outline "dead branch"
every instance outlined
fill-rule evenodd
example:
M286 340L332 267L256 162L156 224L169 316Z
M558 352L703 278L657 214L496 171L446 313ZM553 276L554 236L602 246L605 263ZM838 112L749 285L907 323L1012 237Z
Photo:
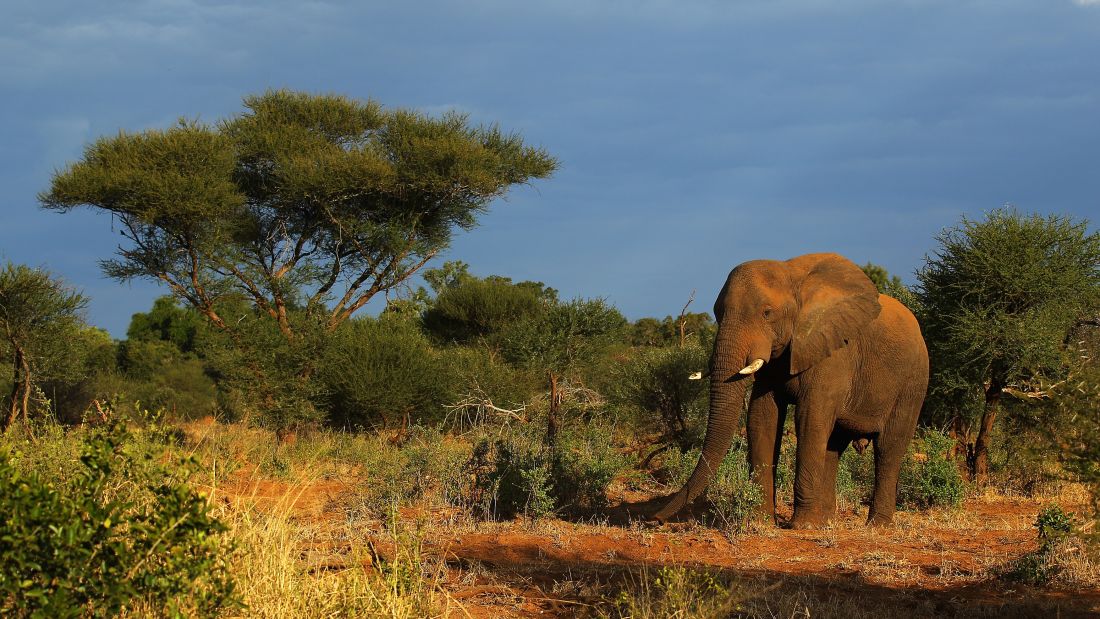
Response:
M513 420L525 423L529 420L521 414L526 411L526 403L514 409L507 409L496 406L489 397L476 383L473 390L454 403L443 406L448 411L444 420L444 425L449 425L456 431L460 433L485 426L494 421L499 422L501 432L506 427L509 421Z
M686 338L686 320L685 316L688 308L694 300L697 291L693 289L689 298L681 310L679 318L679 348L684 349Z

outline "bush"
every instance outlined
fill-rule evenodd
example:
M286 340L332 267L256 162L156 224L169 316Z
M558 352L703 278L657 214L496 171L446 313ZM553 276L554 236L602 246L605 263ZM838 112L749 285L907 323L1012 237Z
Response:
M329 453L334 457L369 471L369 481L363 489L363 505L374 517L386 517L395 507L419 501L428 501L436 505L468 506L472 492L471 483L463 466L469 461L471 451L469 445L451 439L433 427L411 426L398 445L381 435L354 439L365 442L356 446L354 453ZM341 439L337 444L348 448L349 439Z
M705 494L708 504L706 519L711 523L731 533L739 533L745 530L757 516L763 497L759 484L751 478L747 458L747 445L744 438L738 437L720 465L713 481L708 485ZM671 486L678 488L683 486L694 469L701 453L697 448L686 452L673 448L668 451L663 465L669 475Z
M529 282L514 285L509 278L491 277L484 279L468 276L452 286L445 287L440 291L431 308L423 314L424 329L443 342L469 343L479 338L491 337L514 323L541 312L546 291L541 284Z
M519 408L532 400L532 396L545 386L545 376L537 376L532 372L517 368L505 363L488 348L458 346L441 350L442 372L452 378L448 382L451 390L446 397L447 404L457 404L469 398L487 400L497 407L512 410Z
M200 329L196 336L196 352L207 364L218 385L218 403L226 418L250 420L258 425L276 430L290 430L315 424L325 417L319 407L321 382L315 376L321 353L330 335L318 327L301 311L291 311L288 318L299 335L290 341L280 332L275 322L240 298L225 298L215 307L220 316L234 327L230 330L221 330L211 327Z
M448 366L414 325L407 321L388 319L356 319L339 328L324 354L319 375L331 422L338 425L358 428L379 425L392 425L407 415L414 424L440 420L444 413L443 405L454 391L455 379Z
M547 306L542 312L530 316L512 325L501 333L501 349L506 359L517 366L540 370L552 369L559 372L591 359L617 341L627 325L627 321L619 311L601 299L590 300L576 299L566 303L555 303Z
M25 617L115 616L125 609L134 612L143 609L151 614L214 616L220 609L238 604L227 562L230 545L223 535L227 527L211 516L206 501L168 471L137 462L123 450L130 435L117 424L89 435L84 445L78 472L67 485L48 483L35 472L21 472L12 459L20 454L0 452L0 537L0 614ZM118 494L119 484L132 484L130 496Z
M610 396L613 402L633 407L645 413L654 414L659 421L665 440L674 442L682 449L689 449L701 443L708 407L709 380L690 380L689 375L707 368L709 355L701 346L692 345L684 348L666 348L643 350L619 368Z
M216 407L216 387L212 379L207 375L204 364L192 354L183 353L171 342L160 340L130 340L119 344L118 364L124 375L115 386L118 391L152 409L164 409L177 419L200 418L214 412Z
M495 441L484 439L475 449L471 466L479 478L479 484L490 514L503 518L524 514L530 517L542 517L561 512L576 514L592 513L607 506L606 492L613 479L628 466L627 459L614 448L610 429L597 423L590 423L565 429L558 435L555 446L551 449L542 439L542 432L531 424L516 427L504 437Z
M966 486L958 467L949 454L956 441L944 432L933 429L923 429L912 442L900 473L898 488L898 502L903 508L922 509L940 506L954 507L960 504L965 495Z
M1057 505L1051 505L1040 511L1034 523L1039 543L1039 549L1020 558L1012 564L1007 574L1010 578L1034 584L1048 583L1061 575L1063 571L1078 569L1084 564L1087 572L1096 570L1083 551L1083 545L1076 534L1077 519Z
M837 491L839 498L853 505L859 505L870 502L874 481L874 457L872 447L867 447L861 455L853 448L847 449L841 457L837 478Z

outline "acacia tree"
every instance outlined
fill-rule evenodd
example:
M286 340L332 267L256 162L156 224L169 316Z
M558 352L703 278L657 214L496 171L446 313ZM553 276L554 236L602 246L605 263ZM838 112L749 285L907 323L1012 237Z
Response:
M922 324L933 366L929 402L958 426L963 425L968 402L978 418L977 437L968 449L972 476L979 481L987 478L990 439L1006 393L1032 399L1045 396L1046 387L1063 379L1074 362L1066 344L1074 325L1100 303L1100 233L1089 233L1087 223L1060 216L1022 215L1009 207L991 212L983 221L966 220L938 235L940 246L918 273Z
M65 373L78 365L81 360L75 359L79 352L72 347L73 338L83 324L80 315L87 302L83 295L66 287L64 283L46 271L8 262L0 272L0 329L4 338L0 348L6 349L12 364L12 389L8 397L7 415L0 417L0 430L5 430L22 417L25 422L29 417L30 401L33 387L42 381Z
M222 303L238 307L241 297L272 322L288 342L331 332L378 294L394 289L447 246L455 229L471 229L482 212L513 185L549 176L558 164L549 154L498 128L471 126L464 115L449 112L436 119L411 110L384 108L376 102L287 91L271 91L244 99L246 112L211 125L183 119L173 128L103 137L86 148L82 159L54 175L50 188L39 197L45 208L65 212L84 205L110 213L126 241L115 258L101 262L105 273L122 281L143 277L163 282L175 295L205 315L211 324L234 337L235 321L223 316Z

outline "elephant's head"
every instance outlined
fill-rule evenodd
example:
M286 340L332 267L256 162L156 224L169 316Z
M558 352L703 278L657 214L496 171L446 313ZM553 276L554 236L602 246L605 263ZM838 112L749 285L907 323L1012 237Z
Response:
M875 286L857 265L837 254L810 254L785 261L755 260L738 265L729 275L715 303L714 312L719 327L710 369L711 387L709 417L700 459L685 485L654 518L666 521L700 495L709 483L730 447L738 426L748 379L763 367L793 375L805 371L853 338L875 318L881 310ZM769 363L788 363L790 368L768 367Z

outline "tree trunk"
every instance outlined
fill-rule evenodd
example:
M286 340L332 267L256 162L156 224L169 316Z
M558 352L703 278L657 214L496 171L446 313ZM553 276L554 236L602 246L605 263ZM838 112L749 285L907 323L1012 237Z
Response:
M12 342L14 352L13 359L13 384L10 396L10 405L8 418L2 429L5 430L22 416L24 423L28 420L29 402L31 387L31 369L24 350L17 344Z
M965 421L961 415L956 414L952 417L950 426L949 435L954 441L954 443L949 454L954 462L966 461L966 457L969 450L970 438L970 430L967 426Z
M6 431L17 419L19 411L18 405L19 401L19 390L22 383L20 379L20 371L22 367L22 353L18 346L13 344L14 351L13 360L12 390L9 396L9 412L4 421L2 430Z
M985 392L985 404L977 437L974 443L971 461L971 480L983 485L988 481L989 463L989 445L996 418L999 411L1001 395L1003 386L999 380L993 379Z
M562 396L559 391L558 378L554 372L550 371L548 374L550 389L550 399L547 423L547 431L546 438L547 444L552 450L555 446L557 437L560 427L559 415Z

